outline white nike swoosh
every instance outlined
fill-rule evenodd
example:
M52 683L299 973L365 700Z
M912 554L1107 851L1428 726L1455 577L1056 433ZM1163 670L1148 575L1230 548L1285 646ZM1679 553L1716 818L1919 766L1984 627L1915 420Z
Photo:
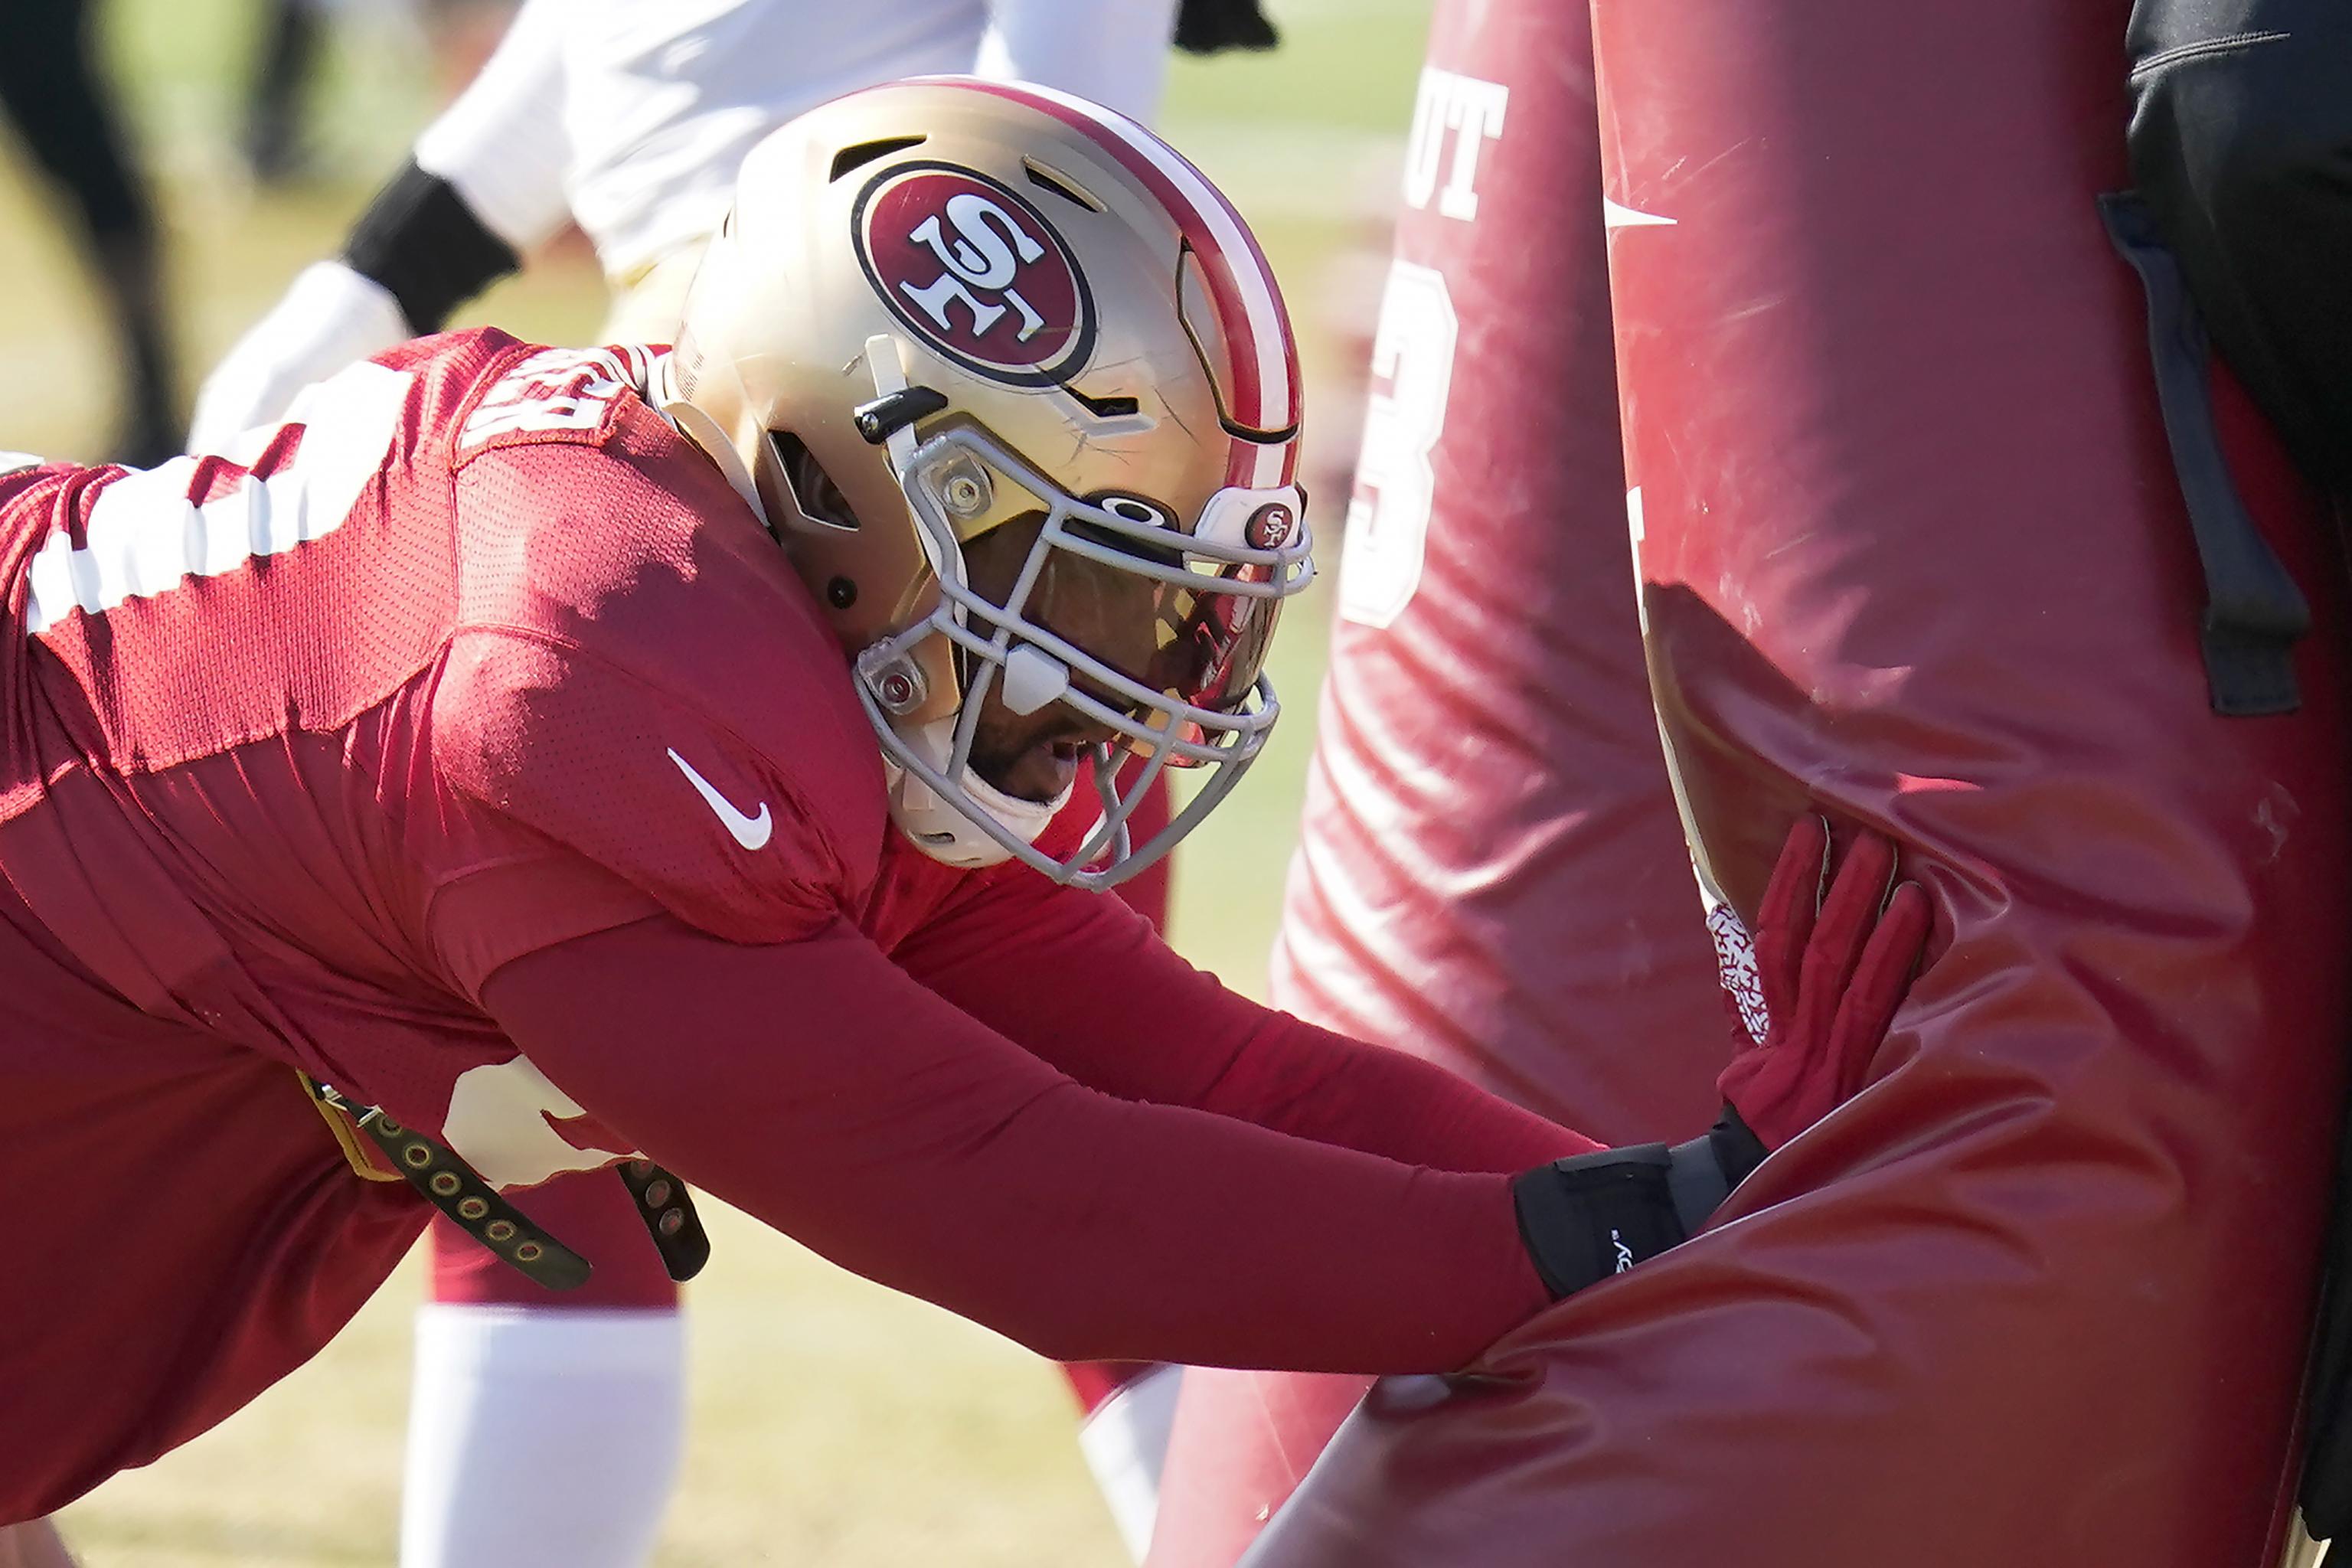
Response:
M738 844L747 850L756 850L767 845L772 834L772 818L768 803L761 801L756 815L746 815L730 801L674 749L667 749L667 754L710 807Z

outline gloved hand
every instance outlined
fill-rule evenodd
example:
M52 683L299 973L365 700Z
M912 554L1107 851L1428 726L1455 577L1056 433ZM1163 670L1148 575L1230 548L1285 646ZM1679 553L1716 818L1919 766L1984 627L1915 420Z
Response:
M1754 993L1742 994L1743 975L1726 973L1726 984L1736 1010L1734 1058L1717 1081L1727 1104L1767 1152L1778 1149L1860 1089L1871 1061L1908 988L1931 925L1931 908L1924 889L1911 882L1892 886L1896 853L1888 839L1868 832L1858 834L1832 876L1829 826L1816 816L1800 817L1782 849L1758 910L1753 944ZM1734 1187L1762 1160L1759 1152L1745 1168L1725 1170Z
M276 306L243 335L205 380L198 395L188 437L190 452L220 451L242 431L278 421L303 387L328 378L352 363L406 341L413 335L400 306L390 292L340 260L325 260L307 268Z
M1753 942L1727 910L1714 917L1727 991L1737 1016L1735 1057L1718 1080L1727 1106L1710 1132L1675 1148L1655 1144L1615 1148L1562 1160L1521 1174L1513 1186L1520 1232L1538 1275L1556 1298L1564 1297L1678 1245L1701 1228L1725 1198L1776 1150L1858 1090L1916 967L1932 920L1925 889L1908 883L1892 887L1896 854L1887 839L1860 834L1832 877L1827 823L1810 815L1799 820L1786 842L1760 904Z

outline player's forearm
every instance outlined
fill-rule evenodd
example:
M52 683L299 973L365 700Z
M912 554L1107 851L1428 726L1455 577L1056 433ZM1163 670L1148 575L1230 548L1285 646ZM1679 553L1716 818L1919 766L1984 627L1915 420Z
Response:
M936 1167L877 1170L820 1220L796 1205L786 1226L845 1267L967 1315L1056 1359L1153 1359L1197 1364L1373 1373L1453 1371L1550 1300L1518 1237L1509 1176L1428 1172L1288 1138L1200 1112L1119 1101L1067 1084L1036 1099L985 1141Z
M1454 1368L1550 1299L1520 1238L1509 1177L1423 1170L1181 1108L1134 1104L1083 1089L909 981L861 938L824 939L786 949L743 949L655 920L531 956L493 975L484 999L518 1044L570 1095L649 1154L851 1268L963 1313L1061 1359L1127 1358L1367 1373Z
M517 250L487 227L448 182L421 168L412 160L379 192L351 233L341 259L353 272L390 295L411 335L437 332L456 308L520 266Z
M563 129L566 102L563 33L569 0L526 0L493 54L466 89L418 136L413 153L418 166L448 181L487 228L520 253L552 237L569 216L563 182L572 152Z
M1317 1141L1443 1170L1506 1173L1599 1149L1595 1141L1502 1100L1444 1068L1402 1053L1359 1042L1271 1010L1258 1009L1263 1017L1200 1102L1201 1108Z
M1508 1172L1593 1149L1591 1142L1415 1058L1353 1040L1254 1003L1189 964L1114 901L1024 877L992 879L896 955L924 984L1085 1085L1122 1098L1197 1107L1308 1139L1442 1170ZM1019 947L1008 946L1005 931L1021 932Z

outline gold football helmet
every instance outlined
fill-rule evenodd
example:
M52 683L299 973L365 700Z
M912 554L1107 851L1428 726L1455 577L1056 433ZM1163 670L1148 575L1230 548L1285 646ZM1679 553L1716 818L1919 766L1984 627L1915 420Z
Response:
M1281 600L1306 586L1313 567L1295 468L1301 408L1295 342L1276 282L1245 224L1206 179L1150 132L1108 110L1045 89L940 77L889 85L834 100L775 132L746 157L734 206L692 282L662 395L666 412L718 461L776 532L840 638L887 758L893 820L935 858L973 867L1017 857L1061 881L1107 888L1161 856L1222 799L1255 756L1279 710L1261 667ZM983 710L1057 720L1068 764L1018 793L973 765ZM1214 770L1164 832L1134 845L1125 824L1165 766ZM1049 855L1034 843L1071 791L1083 761L1104 806L1100 824L1067 854Z

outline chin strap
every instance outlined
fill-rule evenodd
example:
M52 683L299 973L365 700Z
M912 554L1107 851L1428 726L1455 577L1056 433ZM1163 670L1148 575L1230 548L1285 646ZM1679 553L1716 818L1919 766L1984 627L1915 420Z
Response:
M971 818L966 810L946 798L913 771L886 756L891 820L908 839L930 858L965 869L998 865L1011 858L1011 852ZM1031 802L995 789L967 765L960 784L973 810L983 811L1024 842L1034 843L1072 798L1076 781L1051 802ZM900 742L937 771L943 771L951 744L956 717L952 714L928 725L913 738L899 734Z
M965 767L962 786L978 806L1016 834L1034 843L1074 796L1075 779L1049 801L1036 802L1015 796L992 786L972 768Z
M712 417L689 400L677 384L676 352L659 356L643 392L658 415L718 468L730 486L772 533L775 530L759 496L755 480L731 440Z

